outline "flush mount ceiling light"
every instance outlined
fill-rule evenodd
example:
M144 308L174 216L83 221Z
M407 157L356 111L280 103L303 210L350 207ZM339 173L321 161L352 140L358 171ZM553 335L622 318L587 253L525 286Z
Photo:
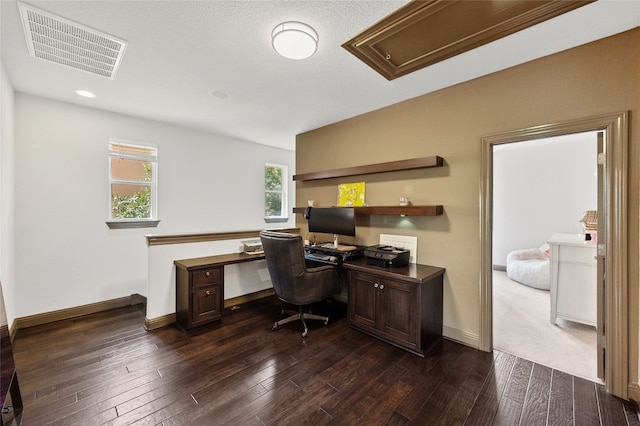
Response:
M304 59L313 55L317 51L318 37L316 32L312 27L300 22L289 21L281 23L274 28L272 32L272 44L274 49L282 56L291 59Z

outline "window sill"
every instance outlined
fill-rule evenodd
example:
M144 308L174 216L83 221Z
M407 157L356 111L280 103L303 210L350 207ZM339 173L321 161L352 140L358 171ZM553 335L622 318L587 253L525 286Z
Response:
M121 229L144 228L148 228L157 227L160 221L158 220L129 220L125 221L106 221L107 226L111 229Z
M265 223L285 223L289 221L288 217L264 217Z

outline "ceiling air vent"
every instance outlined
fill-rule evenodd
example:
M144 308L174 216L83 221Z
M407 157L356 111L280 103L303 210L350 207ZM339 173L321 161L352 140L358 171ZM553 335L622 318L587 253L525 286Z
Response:
M34 57L112 79L114 79L126 48L126 42L84 26L18 2L28 48L30 55Z

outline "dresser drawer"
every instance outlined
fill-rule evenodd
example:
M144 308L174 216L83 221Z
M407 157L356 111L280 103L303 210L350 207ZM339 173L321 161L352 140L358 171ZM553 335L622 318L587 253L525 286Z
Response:
M595 265L596 261L595 257L597 253L595 246L587 246L589 245L582 246L560 245L558 247L559 251L558 260L562 262L573 262L589 264Z
M213 267L211 268L205 268L191 271L192 277L192 287L196 287L207 286L213 284L221 283L223 279L223 267Z

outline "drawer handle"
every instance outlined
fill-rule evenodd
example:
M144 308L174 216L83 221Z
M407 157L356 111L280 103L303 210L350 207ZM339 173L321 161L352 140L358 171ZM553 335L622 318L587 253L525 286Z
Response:
M210 296L211 294L209 290L208 290L205 292L206 296Z
M208 277L211 275L210 271L206 271L205 275Z

